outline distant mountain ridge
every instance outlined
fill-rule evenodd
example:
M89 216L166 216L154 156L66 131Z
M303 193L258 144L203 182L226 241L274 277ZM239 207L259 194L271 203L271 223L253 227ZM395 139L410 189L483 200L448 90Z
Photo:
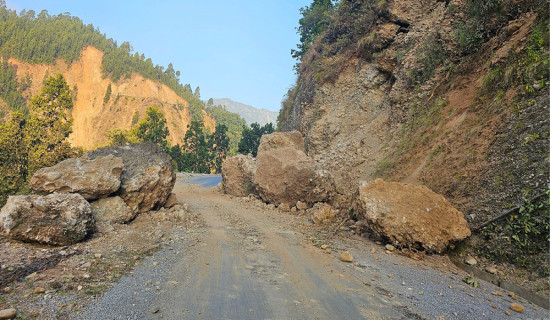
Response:
M261 109L242 103L234 101L228 98L224 98L216 99L213 98L213 105L221 105L226 107L227 111L237 113L243 118L245 119L248 125L256 122L262 126L266 124L272 122L275 126L277 119L278 113L265 109Z

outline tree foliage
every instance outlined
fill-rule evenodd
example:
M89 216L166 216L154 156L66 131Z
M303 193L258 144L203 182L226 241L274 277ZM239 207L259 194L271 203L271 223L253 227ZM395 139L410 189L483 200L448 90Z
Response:
M302 16L299 20L299 27L297 28L297 32L300 36L300 42L297 46L297 50L292 49L291 52L292 57L300 60L314 42L316 36L320 34L328 28L331 22L330 13L332 12L334 5L332 0L314 0L311 5L299 9Z
M246 127L243 127L242 137L238 145L238 152L242 154L247 154L251 153L254 157L257 156L258 146L259 148L260 140L261 136L265 134L269 134L274 132L274 128L272 123L269 123L262 127L257 123L252 123L250 128Z
M72 120L70 116L70 110L73 105L71 91L61 74L46 80L40 93L31 99L29 115L18 112L13 112L8 122L0 126L0 204L4 203L7 195L19 192L25 188L25 184L35 171L43 167L51 166L67 158L78 155L79 150L72 148L67 140L71 130Z
M247 126L246 120L243 119L239 114L227 111L225 106L216 106L212 105L207 107L207 111L215 120L217 124L224 124L227 128L227 134L230 140L229 144L229 148L228 155L235 155L238 150L238 144L241 138L242 134L243 127Z
M169 135L169 131L166 125L166 120L162 112L157 106L151 106L147 109L145 117L131 130L139 142L151 142L155 143L163 148L168 151L169 149L169 144L167 140L167 136Z

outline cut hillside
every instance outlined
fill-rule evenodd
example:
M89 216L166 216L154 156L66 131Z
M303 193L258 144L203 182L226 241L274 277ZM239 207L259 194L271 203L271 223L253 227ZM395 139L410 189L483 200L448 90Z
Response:
M305 135L307 153L333 172L338 192L334 205L346 211L360 182L382 177L387 180L425 185L444 196L466 216L471 228L476 231L467 250L495 261L512 262L544 276L548 276L548 232L547 203L523 216L527 206L491 224L480 232L476 227L485 225L501 214L538 195L544 195L550 183L548 168L550 164L548 139L550 130L548 88L550 60L548 46L548 7L545 1L523 1L489 0L480 3L470 0L432 1L364 1L315 1L303 11L299 31L303 41L293 53L298 59L298 81L288 93L279 116L279 129L283 131L298 130Z
M187 108L189 103L165 85L134 73L131 77L114 82L109 78L103 78L101 70L103 53L94 47L87 47L82 52L80 59L74 62L69 66L60 58L54 65L42 64L29 64L12 58L8 61L16 67L18 79L30 77L32 83L28 90L27 96L34 96L40 91L42 80L48 75L62 74L73 91L74 97L73 120L73 132L70 137L72 145L88 149L107 144L108 139L105 133L112 129L128 129L144 116L147 106L156 105L161 109L166 118L170 134L168 138L172 144L181 143L191 119ZM215 126L215 121L205 114L204 117L206 126L213 130ZM105 99L108 86L112 87L109 99Z

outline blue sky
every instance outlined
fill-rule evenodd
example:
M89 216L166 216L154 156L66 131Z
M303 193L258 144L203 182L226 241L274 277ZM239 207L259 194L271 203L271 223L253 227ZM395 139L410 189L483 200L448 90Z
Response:
M295 62L290 55L290 50L294 48L299 39L295 29L300 17L299 8L309 5L312 0L283 0L271 1L259 0L147 1L139 0L129 1L21 0L6 0L8 8L19 11L32 9L38 13L45 8L52 15L67 12L82 19L87 24L91 23L109 38L115 39L119 44L125 41L130 42L135 50L153 59L154 64L166 66L172 61L175 69L181 71L181 83L191 83L193 89L199 85L203 101L209 98L228 98L257 107L278 111L283 96L296 79L292 68Z

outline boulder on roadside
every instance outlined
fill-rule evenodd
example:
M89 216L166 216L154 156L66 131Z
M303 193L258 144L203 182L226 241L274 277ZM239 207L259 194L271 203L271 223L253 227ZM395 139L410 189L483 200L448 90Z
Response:
M173 188L176 179L170 156L160 147L153 143L143 143L139 144L130 144L100 148L86 153L82 158L95 159L109 155L122 158L124 163L124 169L121 176L121 185L116 195L120 196L131 209L133 213L132 220L137 214L160 208L165 203Z
M335 217L335 214L332 208L329 204L325 203L316 203L312 208L308 209L308 213L315 224L322 224L329 223L333 221Z
M412 247L423 248L427 251L439 253L443 252L451 242L463 240L470 235L470 230L462 212L456 209L442 196L423 186L414 185L395 182L384 182L381 178L360 187L355 202L355 210L360 216L364 216L370 228L380 236L389 239L395 247Z
M240 197L245 197L256 192L255 191L253 183L253 179L256 169L256 160L250 155L247 156L243 155L238 155L233 157L229 157L225 159L222 165L222 186L224 193Z
M306 155L304 147L304 141L300 132L294 131L290 132L278 132L262 136L258 151L256 172L254 176L254 185L260 197L266 202L278 205L285 203L294 204L301 200L309 205L330 200L334 193L334 183L331 175L325 171L318 168L314 160Z
M122 224L126 223L132 220L133 216L134 216L132 211L126 203L118 196L115 196L97 200L91 203L92 213L96 222L101 222L109 224L117 223Z
M87 200L92 200L105 197L115 192L119 189L121 183L120 178L124 168L123 159L112 155L103 156L92 160L83 158L73 158L65 160L53 166L40 169L32 176L29 185L34 191L40 194L48 194L56 192L61 193L77 193L83 196Z
M90 205L80 194L55 193L47 196L36 195L16 196L10 196L6 204L0 211L0 231L6 238L28 242L33 242L51 245L70 245L80 241L93 230L94 222Z

